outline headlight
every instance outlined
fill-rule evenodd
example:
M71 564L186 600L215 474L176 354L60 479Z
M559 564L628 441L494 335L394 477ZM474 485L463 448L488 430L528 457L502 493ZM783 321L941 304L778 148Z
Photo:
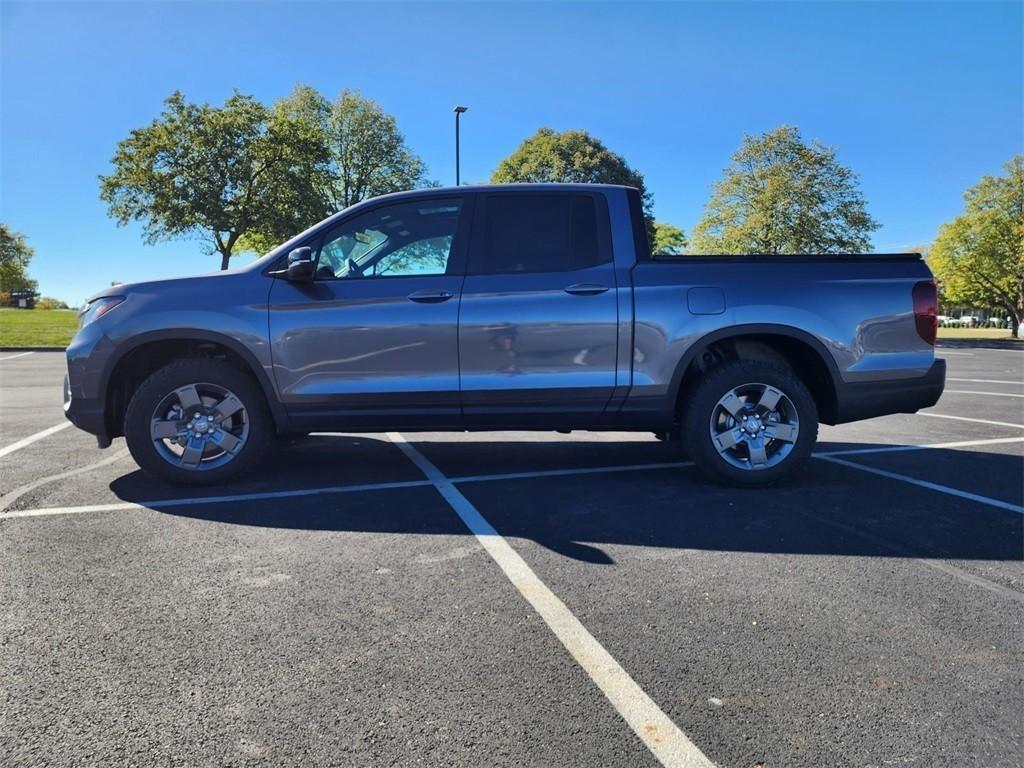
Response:
M85 305L79 314L81 328L98 319L122 303L126 298L122 296L115 296L111 297L105 297L97 299Z

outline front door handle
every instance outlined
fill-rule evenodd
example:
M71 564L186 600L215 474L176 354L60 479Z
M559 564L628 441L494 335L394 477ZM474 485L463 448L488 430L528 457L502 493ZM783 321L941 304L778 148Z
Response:
M454 295L453 293L445 290L429 291L431 290L421 290L408 295L409 300L420 303L440 303L451 299Z
M592 283L579 283L568 286L564 288L564 292L574 295L581 295L585 296L601 294L609 290L608 286Z

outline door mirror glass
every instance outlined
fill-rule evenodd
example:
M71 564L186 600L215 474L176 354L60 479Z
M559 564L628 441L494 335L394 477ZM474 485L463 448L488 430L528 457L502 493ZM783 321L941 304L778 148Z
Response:
M309 247L300 247L291 251L288 255L287 260L288 264L286 272L286 278L291 281L299 282L308 281L312 279L314 272L314 262L312 258L312 249Z

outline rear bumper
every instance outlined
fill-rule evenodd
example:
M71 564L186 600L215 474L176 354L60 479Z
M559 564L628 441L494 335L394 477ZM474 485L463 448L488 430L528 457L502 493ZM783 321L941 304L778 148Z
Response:
M936 404L944 389L946 366L944 359L936 359L926 374L921 377L884 381L845 383L836 388L837 404L834 424L843 423L896 413L912 413Z

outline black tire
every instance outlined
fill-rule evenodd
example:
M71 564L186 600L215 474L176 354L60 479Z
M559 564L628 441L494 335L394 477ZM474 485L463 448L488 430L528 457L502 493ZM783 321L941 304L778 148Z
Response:
M256 466L275 436L275 428L262 389L247 373L224 361L206 358L189 358L176 361L160 369L144 381L133 394L125 413L124 430L127 445L134 459L143 470L174 485L185 486L201 486L221 483L244 473ZM157 408L171 393L190 384L207 384L223 388L234 394L243 406L248 428L244 443L226 463L211 469L190 469L175 465L162 455L150 433L151 422Z
M793 471L810 456L817 438L818 414L814 399L802 381L788 368L767 362L742 360L728 363L713 369L693 388L683 403L683 442L689 455L700 470L711 479L729 485L748 487L769 485ZM742 468L734 465L718 451L711 434L711 421L716 412L719 400L734 389L753 383L760 383L778 390L784 394L795 408L800 423L796 439L788 453L773 466L758 468Z

